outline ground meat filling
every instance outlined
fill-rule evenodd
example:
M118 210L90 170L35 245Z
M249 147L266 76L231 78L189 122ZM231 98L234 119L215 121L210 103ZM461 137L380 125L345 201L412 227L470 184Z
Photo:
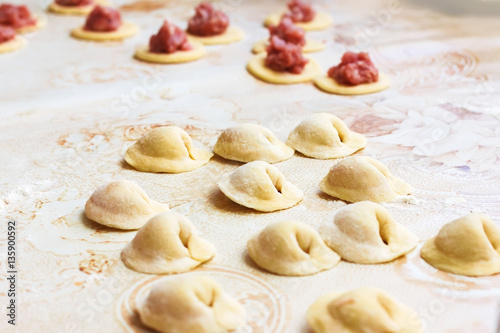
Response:
M120 26L122 22L120 13L116 9L101 7L103 6L96 6L89 15L84 26L84 30L94 31L99 32L107 32L116 31Z
M95 1L91 0L55 0L55 3L61 6L71 7L86 6L87 6L93 3Z
M157 34L151 36L149 44L149 51L155 53L165 53L169 54L178 51L187 51L193 49L187 39L186 33L181 29L165 20L162 26L159 30Z
M312 8L310 4L306 3L301 0L291 0L288 4L289 11L282 16L285 18L290 18L293 22L298 23L296 22L301 22L305 23L310 22L314 19L316 13Z
M8 27L0 26L0 44L3 43L7 42L13 39L14 39L16 34L14 29L10 27Z
M265 61L265 65L272 70L282 72L286 71L295 74L300 74L308 62L308 60L303 57L301 47L298 45L288 43L276 36L273 36L270 40L270 45L266 48L267 54Z
M283 18L280 23L276 26L269 26L270 38L276 36L288 43L291 43L303 47L306 43L305 36L305 32L303 28L298 27L293 23L291 19L287 18Z
M32 17L32 16L28 8L24 5L18 6L10 4L0 4L0 25L7 26L16 29L22 28L27 26L31 26L36 24L36 19Z
M229 24L229 19L226 14L219 10L215 10L211 4L207 2L203 2L195 8L196 13L189 21L187 30L190 34L198 36L212 36L219 35L225 32Z
M370 83L378 81L378 70L372 62L368 54L364 52L358 53L350 52L346 52L343 56L340 64L329 69L328 76L332 78L340 84L353 86L363 84Z

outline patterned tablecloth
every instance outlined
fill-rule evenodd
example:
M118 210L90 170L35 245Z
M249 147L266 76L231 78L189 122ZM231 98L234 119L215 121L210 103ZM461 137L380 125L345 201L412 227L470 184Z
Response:
M124 19L138 23L141 33L126 41L100 44L70 39L68 30L83 23L83 18L48 15L48 24L43 30L28 36L29 45L19 52L0 55L0 129L1 192L0 308L7 306L6 263L7 218L18 221L18 314L16 332L146 332L133 313L136 296L154 280L172 278L141 274L128 270L119 259L120 250L136 233L111 230L84 219L83 208L85 201L97 186L112 179L129 179L138 183L151 197L190 217L203 237L214 244L219 252L213 260L190 275L204 272L218 281L246 307L247 325L238 332L309 332L305 320L306 309L320 294L370 285L381 288L417 311L426 326L426 332L496 332L499 310L500 276L469 278L438 272L420 259L419 249L445 222L472 212L483 212L500 223L500 40L497 17L453 17L403 1L315 1L316 9L332 13L336 26L323 32L310 32L309 37L326 41L326 50L312 55L325 70L338 61L345 50L369 50L374 61L393 81L391 90L355 98L325 94L309 83L290 86L269 85L255 79L244 70L253 43L267 35L261 23L266 15L283 7L284 1L221 0L218 4L229 13L233 23L246 31L246 39L231 45L210 47L208 56L200 61L172 66L149 65L132 59L133 51L158 29L164 17L183 25L197 1L141 0L120 5ZM136 172L123 161L124 150L149 129L170 124L184 128L200 146L212 147L220 130L239 122L254 122L268 127L282 139L308 114L327 111L343 119L352 129L367 136L370 144L358 154L376 157L415 188L410 197L385 204L397 220L420 237L419 247L406 257L384 265L360 265L343 262L330 270L308 277L281 277L260 271L247 256L245 240L271 222L286 219L302 220L320 230L344 204L321 193L318 183L334 163L297 156L276 165L288 179L303 190L306 198L297 207L274 213L259 213L230 202L214 185L219 176L240 165L215 157L205 167L184 174L157 174ZM1 310L0 332L13 331ZM31 1L31 9L40 11L47 3Z

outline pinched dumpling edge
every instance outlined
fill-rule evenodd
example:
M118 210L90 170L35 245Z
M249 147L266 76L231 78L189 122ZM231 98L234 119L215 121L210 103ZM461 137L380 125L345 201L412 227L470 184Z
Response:
M265 127L257 124L245 123L241 123L225 129L219 136L213 148L214 153L226 159L246 163L256 161L262 161L270 163L275 163L290 159L295 153L294 149L288 146L276 137L272 131ZM251 142L242 142L240 139L245 136L252 137L258 140L253 133L248 134L244 132L253 132L251 131L263 136L265 140L269 141L276 149L272 151L266 151L260 150ZM242 147L237 145L245 145Z
M418 243L418 237L400 224L396 222L388 210L384 207L376 203L369 201L362 201L356 203L350 204L339 209L334 216L333 222L323 227L321 234L326 244L341 256L344 260L360 264L375 264L388 262L405 255L414 249ZM359 232L363 226L365 232L374 232L378 237L379 243L375 244L364 242L369 237L362 237L361 233L357 233L352 237L341 229L344 227L354 229ZM373 221L374 219L379 223L375 228L371 229L372 225L368 225L367 221Z
M423 326L422 322L415 311L406 305L396 300L387 293L377 288L369 287L365 287L343 292L332 292L318 297L308 309L306 313L306 320L314 333L331 333L328 329L337 322L343 326L341 331L336 331L334 332L344 333L355 332L341 323L344 322L339 318L333 319L328 308L331 303L342 297L354 294L354 296L358 293L364 293L380 299L382 297L391 302L396 306L400 314L408 318L407 327L403 327L402 333L423 333ZM394 316L389 313L387 313L389 321ZM387 311L385 307L381 303L381 308L385 311ZM371 312L371 307L366 309Z
M99 224L109 227L125 230L136 230L142 227L147 221L158 213L168 211L169 207L150 198L139 185L131 181L123 179L123 180L112 181L108 183L99 186L90 196L85 205L85 214L87 218ZM111 186L119 186L127 186L134 191L147 207L150 212L147 214L143 214L131 216L127 216L124 211L113 213L109 211L110 206L107 202L116 198L119 193L114 193L113 198L107 197L103 192ZM139 203L135 202L133 206L136 207ZM113 222L108 218L113 217ZM124 208L128 205L123 204ZM103 215L111 215L106 217Z
M320 187L322 191L331 196L348 202L371 201L379 203L392 201L399 196L410 194L412 190L411 186L401 179L393 175L387 167L376 159L366 156L349 156L334 164L327 174L320 182ZM350 177L341 176L345 179L355 179L358 184L364 181L352 174L357 172L356 168L364 168L365 171L370 170L375 173L376 177L380 178L383 182L378 182L378 191L371 187L366 191L371 193L364 193L359 189L342 188L342 191L338 191L335 186L330 185L330 176L337 176L339 167L347 168ZM379 188L384 186L385 189ZM354 163L356 165L349 165Z
M162 321L168 313L161 310L157 304L148 304L148 302L152 302L164 299L168 295L172 296L172 293L177 293L171 298L184 298L194 302L194 309L196 312L196 304L210 311L204 313L209 316L208 322L200 323L200 316L196 317L195 327L199 328L205 324L205 326L210 325L210 327L203 327L210 332L221 331L232 331L237 329L245 323L245 311L242 305L222 288L218 282L203 274L185 274L177 277L159 280L153 283L148 291L138 295L136 308L140 321L146 326L161 332L168 332L173 327L162 328L166 323ZM180 329L190 325L184 320L179 320ZM211 288L208 293L200 292L199 288ZM150 296L154 290L158 295ZM150 300L151 296L157 299ZM189 316L189 312L185 313Z
M441 228L436 236L426 241L420 252L421 257L430 265L437 269L455 274L469 276L483 276L492 275L500 273L500 229L497 224L485 215L479 214L470 214L447 223ZM480 232L484 232L484 243L488 242L491 246L491 253L492 257L488 260L471 261L456 257L454 258L444 252L443 250L453 251L453 248L446 249L442 249L440 245L436 243L437 238L442 237L444 242L446 242L446 237L445 233L449 231L458 232L462 231L468 233L461 236L470 240L472 235L460 227L459 223L477 224L481 223L481 226L477 225L476 228L481 228ZM477 252L477 248L475 247L469 251ZM459 245L464 249L465 244L463 242ZM458 223L454 227L453 223Z
M147 222L137 233L133 239L125 246L121 253L121 258L124 264L130 269L139 272L149 274L170 274L187 272L195 268L212 259L215 255L216 251L213 245L200 237L195 227L188 218L175 212L170 211L158 214ZM148 230L149 224L160 223L155 221L163 217L169 223L177 222L180 229L178 233L180 243L175 244L171 246L181 246L188 250L188 255L183 257L171 258L165 257L158 248L146 254L144 249L135 248L136 237L141 237L148 238L148 235L143 235L143 233L152 233L156 231ZM187 239L181 239L183 232L188 234Z
M328 113L317 113L303 120L300 124L295 127L289 135L287 142L288 145L306 156L318 159L328 159L344 157L348 156L365 147L367 142L366 138L361 134L350 130L340 118ZM339 141L337 146L320 145L309 142L308 139L318 128L322 130L327 130L323 125L331 126L329 135L331 138L325 138L327 140Z
M305 223L291 220L283 220L283 221L272 223L250 238L247 243L248 254L259 267L269 272L280 275L291 276L302 276L314 274L334 267L340 260L340 256L327 246L317 231ZM281 242L272 241L268 237L274 236L281 238L282 242L292 241L288 244L295 247L296 252L291 254L290 258L276 257L280 254L272 250L283 250L283 248L277 248ZM295 259L291 261L285 259Z
M213 155L210 151L194 147L193 142L189 134L180 128L175 126L162 126L154 129L145 134L127 149L124 158L126 162L139 171L148 172L180 173L194 170L209 162ZM140 147L143 141L151 141L150 136L156 131L168 129L169 130L177 132L183 142L187 155L185 158L177 160L168 158L168 156L152 156L146 155L141 152ZM156 144L150 142L147 144Z
M254 209L259 211L268 212L290 208L298 204L303 198L303 192L285 178L283 174L275 167L266 162L260 161L255 161L246 164L229 173L224 174L217 183L220 190L231 200L243 206ZM235 184L241 181L234 178L243 174L247 183L252 183L248 188L257 183L257 179L252 180L247 177L259 177L255 172L260 172L262 176L266 178L265 185L270 189L274 189L273 197L268 200L259 198L243 191L238 185L243 184ZM276 184L271 178L276 176Z

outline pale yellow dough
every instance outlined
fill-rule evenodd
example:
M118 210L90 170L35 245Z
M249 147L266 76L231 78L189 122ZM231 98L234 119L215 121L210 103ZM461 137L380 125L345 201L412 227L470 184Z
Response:
M306 39L306 44L302 47L302 51L305 53L309 53L316 52L324 50L325 46L323 42L315 40ZM268 40L261 40L254 44L254 46L252 50L253 53L257 54L259 53L266 52L266 48L268 45Z
M278 72L268 68L265 64L266 53L260 53L251 58L247 65L247 70L257 78L269 83L278 84L294 84L308 82L312 81L317 76L321 73L321 69L318 63L313 58L306 57L309 61L300 74L294 74L287 72Z
M234 171L226 174L221 177L217 184L222 192L231 200L241 205L261 211L267 212L290 208L300 202L303 198L303 192L294 185L285 179L282 173L275 167L263 161L256 161L245 164Z
M270 225L265 228L259 233L251 238L247 243L248 251L249 255L258 266L268 271L279 275L292 276L301 276L314 274L333 267L340 261L340 257L325 244L316 230L304 223L295 221L281 221Z
M326 92L335 94L344 95L359 95L375 93L390 88L390 81L388 77L383 73L379 73L379 77L377 82L357 85L355 86L348 86L337 83L334 79L326 75L321 75L314 78L314 82L317 87Z
M475 214L471 214L450 222L442 227L437 236L427 241L421 251L421 257L434 267L438 269L456 274L470 276L483 276L496 274L500 273L500 229L497 224L485 215Z
M305 23L300 22L294 23L297 26L302 28L307 31L324 30L328 28L333 24L333 20L331 16L326 13L318 12L312 21ZM275 13L268 16L264 22L265 27L272 25L277 26L281 20L281 18L284 13Z
M402 180L394 176L387 167L378 161L370 157L364 156L351 156L342 160L333 166L328 173L323 179L320 184L322 191L332 196L345 201L352 202L364 201L366 200L376 202L386 202L394 200L397 196L409 194L412 190L411 186Z
M22 48L27 44L27 40L24 38L20 36L15 36L14 38L6 42L2 43L0 43L0 53L5 53L14 51L18 50Z
M328 113L316 113L302 121L290 134L287 141L287 145L307 156L319 159L328 159L348 156L365 147L367 140L363 135L349 130L349 129L341 119Z
M85 215L90 219L102 225L125 230L133 230L138 229L144 225L148 220L157 214L169 210L168 206L164 205L149 198L147 194L135 183L127 180L119 180L101 186L96 189L86 203L85 208Z
M245 36L244 32L240 28L233 26L229 26L224 33L220 34L221 35L209 36L205 37L193 35L188 33L189 38L193 40L201 43L207 45L228 44L242 40Z
M162 333L222 333L236 330L245 323L245 315L243 307L223 290L219 284L210 278L203 275L184 275L155 282L148 293L138 301L137 309L141 322L148 327Z
M388 262L406 254L416 247L418 243L418 238L404 227L395 222L388 210L382 206L376 203L368 201L364 201L348 205L338 210L334 218L333 224L327 225L322 231L322 236L326 244L342 257L342 259L359 264L372 264Z
M347 292L335 292L319 297L309 308L306 315L307 321L314 333L381 333L385 332L412 333L419 333L423 332L422 323L415 312L410 308L405 305L394 300L391 296L380 290L375 288L362 288Z
M17 34L24 34L34 32L44 27L47 23L47 21L45 17L38 15L34 15L36 22L34 25L24 27L15 29Z
M219 136L217 141L213 149L214 153L229 160L234 160L242 162L249 162L258 160L270 163L275 163L289 159L294 155L294 150L281 141L268 129L260 125L247 123L242 123L224 130Z
M133 240L126 245L121 254L121 259L127 267L135 271L150 274L168 274L185 272L191 270L214 257L215 253L215 248L209 243L199 237L193 224L185 217L179 214L172 212L164 212L155 216L146 223L137 233Z
M62 6L56 3L57 2L52 2L48 7L48 11L58 14L65 15L75 15L84 16L89 14L93 10L96 5L106 5L110 4L106 1L100 0L96 0L94 3L86 6Z
M174 126L167 126L165 127L159 127L152 130L144 135L126 151L125 158L126 162L138 170L146 172L155 172L178 173L191 171L200 167L207 163L213 155L210 151L199 149L194 147L191 137L183 130Z
M193 61L201 58L206 55L206 50L202 43L190 40L190 43L193 49L186 51L178 51L170 54L166 53L155 53L149 51L149 46L143 46L138 48L135 53L134 57L140 60L152 63L169 64L181 63Z
M53 13L65 15L83 15L81 16L87 15L92 11L95 6L95 4L91 4L86 6L62 6L54 2L48 6L48 10Z
M131 37L136 34L138 30L138 26L136 24L129 22L123 22L119 28L115 31L107 32L99 32L84 30L83 27L76 28L71 31L71 35L76 38L85 40L98 41L109 41L122 40Z

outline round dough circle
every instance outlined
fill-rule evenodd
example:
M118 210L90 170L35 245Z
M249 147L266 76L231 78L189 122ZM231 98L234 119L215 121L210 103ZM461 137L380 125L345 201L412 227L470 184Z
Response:
M308 53L317 52L324 50L325 46L323 42L315 40L306 39L306 43L303 47L302 50L304 53ZM256 42L253 47L252 52L256 54L263 52L265 52L268 44L268 40L259 40L261 41Z
M136 34L138 30L138 28L136 24L129 22L123 22L119 28L115 31L107 32L97 32L85 30L81 27L76 28L71 31L71 36L80 39L96 41L104 41L121 40L132 36Z
M17 34L24 34L36 31L44 27L47 23L47 21L45 17L38 15L34 15L35 20L36 18L36 23L33 25L26 26L21 28L15 29Z
M209 36L205 37L193 35L188 33L190 39L201 43L206 45L227 44L239 41L245 37L244 31L237 27L233 26L229 26L224 33L220 34L221 35Z
M86 15L90 13L93 9L95 5L96 4L92 4L84 6L62 6L54 2L48 6L48 11L53 13L65 15Z
M369 94L379 92L386 89L390 87L390 81L388 77L383 73L379 73L379 78L377 82L357 85L358 86L348 86L337 83L335 80L326 75L321 75L314 78L314 82L317 87L326 92L335 94L344 95L358 95Z
M24 38L20 36L15 36L14 38L6 42L2 43L0 43L0 53L3 53L15 51L22 48L27 44L27 40Z
M139 60L152 63L169 64L181 63L193 61L201 58L206 55L206 50L202 44L198 42L189 40L191 45L192 45L193 49L188 51L179 51L171 54L163 53L154 53L149 51L149 46L142 46L137 49L134 55L135 58Z
M327 13L321 12L317 13L312 21L304 23L301 22L293 23L297 26L302 28L307 31L324 30L328 28L333 24L333 20L331 16ZM283 13L275 13L268 16L264 22L265 27L272 25L278 25L282 17Z
M292 84L308 82L318 75L322 71L319 65L313 58L305 57L310 61L305 67L302 73L298 74L294 74L287 72L277 72L267 67L264 62L266 57L266 53L260 53L252 58L247 65L247 70L256 77L266 82L277 84Z
M56 14L67 15L77 15L84 16L89 14L93 10L96 5L102 5L104 6L109 5L109 2L105 0L95 0L93 4L88 5L84 6L62 6L56 3L57 2L53 2L47 7L48 11Z

